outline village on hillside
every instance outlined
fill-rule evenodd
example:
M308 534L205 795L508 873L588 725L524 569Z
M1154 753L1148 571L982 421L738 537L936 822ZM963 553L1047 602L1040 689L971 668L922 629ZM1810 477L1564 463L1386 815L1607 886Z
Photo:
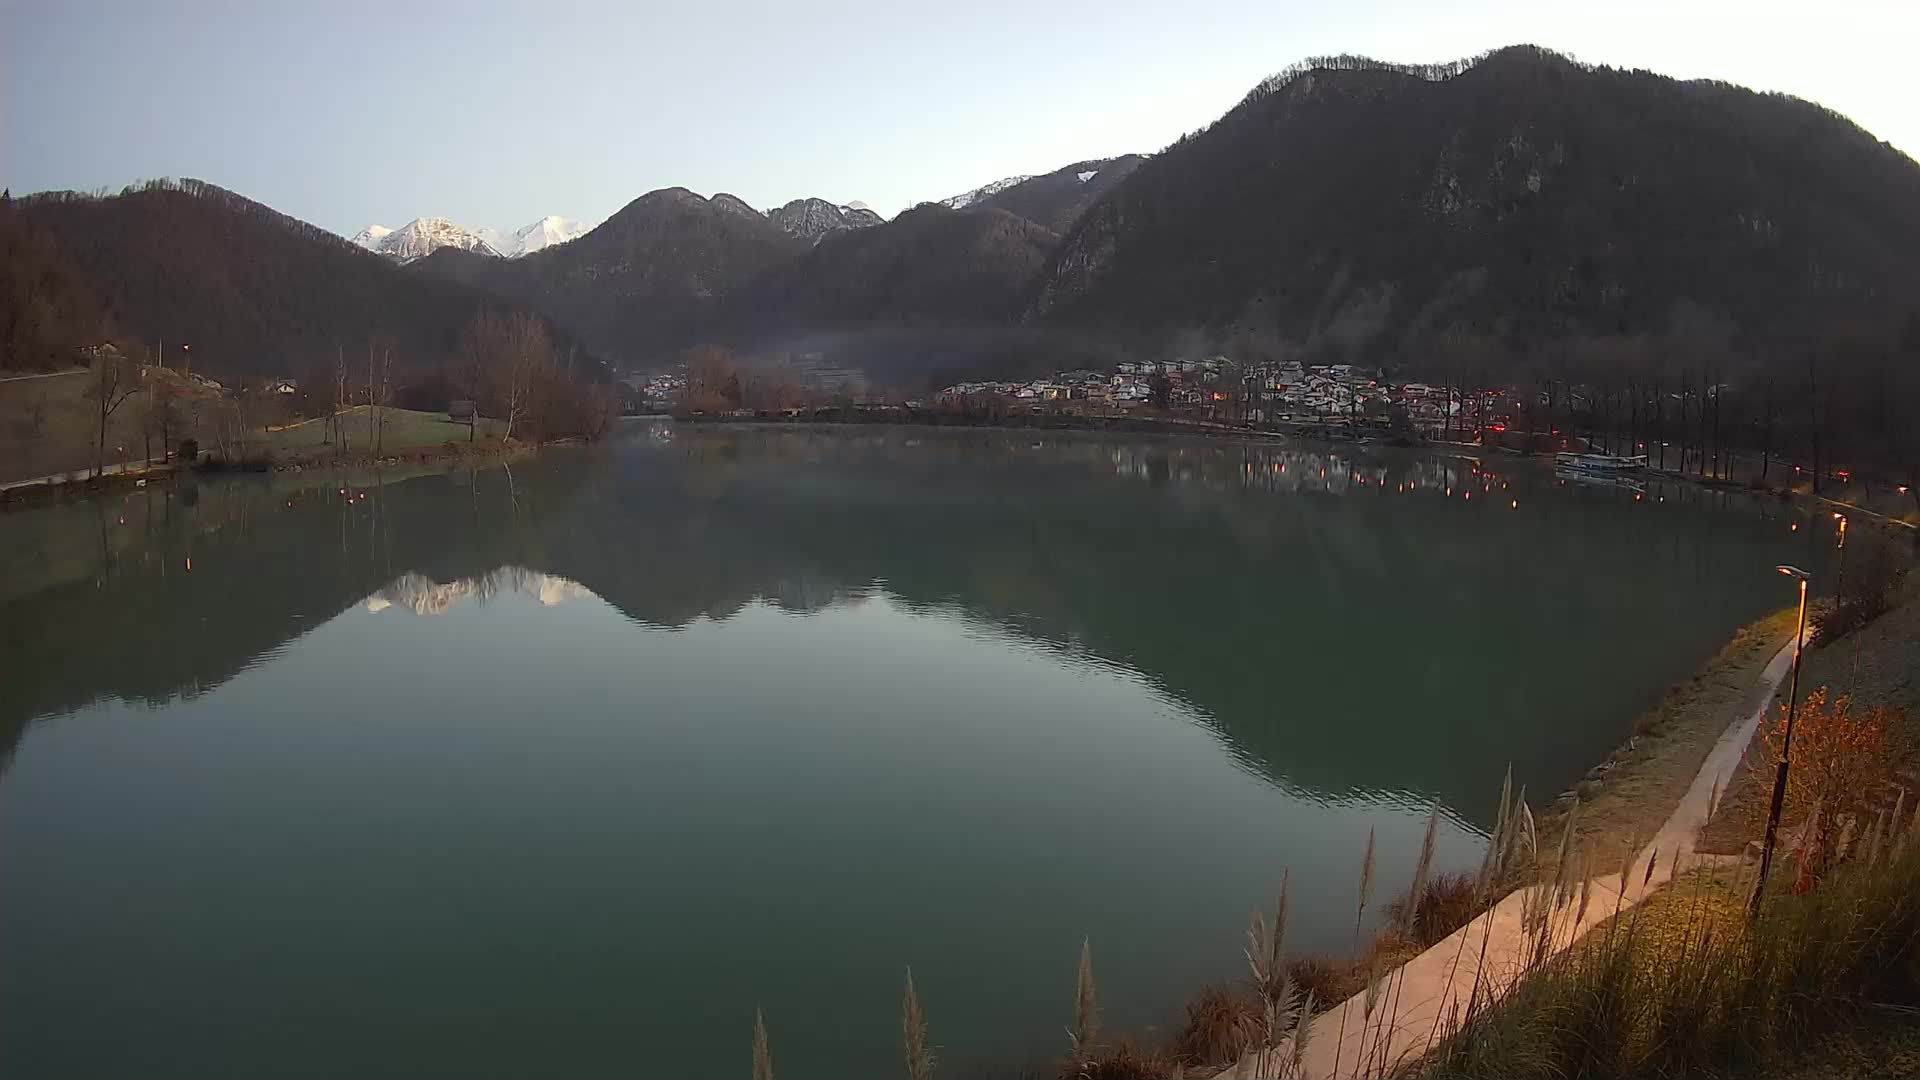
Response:
M1222 354L1183 360L1118 362L1111 370L1073 369L1034 379L964 381L947 386L928 398L905 399L873 392L860 380L834 368L829 379L816 378L820 370L805 357L795 366L808 403L957 412L1095 417L1156 416L1239 424L1307 424L1335 428L1403 428L1429 435L1505 430L1515 390L1501 387L1473 389L1388 380L1380 370L1347 363L1314 365L1293 362L1242 366ZM661 409L684 408L688 400L690 373L677 371L627 378L626 384L644 404ZM760 411L752 403L742 402L741 415Z

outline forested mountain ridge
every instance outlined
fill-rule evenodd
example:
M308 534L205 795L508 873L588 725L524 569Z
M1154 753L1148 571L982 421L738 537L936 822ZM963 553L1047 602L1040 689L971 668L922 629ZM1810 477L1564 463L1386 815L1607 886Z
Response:
M789 234L816 243L831 232L879 225L885 220L864 205L839 205L817 197L796 199L765 213L767 217Z
M1496 372L1575 344L1639 350L1664 333L1738 350L1798 355L1841 328L1873 341L1920 311L1920 165L1827 109L1784 96L1577 64L1545 50L1516 46L1468 62L1412 68L1347 57L1306 61L1265 81L1218 121L1156 154L1087 161L993 185L880 222L835 230L808 200L765 214L731 195L664 188L641 196L582 237L510 260L445 247L401 269L324 231L197 180L144 186L110 199L57 193L14 200L7 239L7 290L47 301L4 327L16 339L31 325L110 324L127 336L192 342L199 367L257 374L300 373L338 347L386 334L404 363L440 363L477 310L537 310L607 360L656 367L703 341L756 353L822 352L830 364L858 367L883 354L895 388L982 371L1018 372L1062 352L1190 353L1255 338L1271 351L1419 367L1436 342L1469 342L1482 370ZM9 349L42 362L62 349L43 341Z
M1313 352L1374 359L1407 356L1433 335L1465 333L1520 344L1664 331L1678 310L1708 313L1745 341L1807 341L1833 319L1891 318L1920 282L1920 165L1828 110L1795 99L1641 72L1585 67L1541 49L1516 46L1468 63L1413 69L1349 57L1307 62L1268 80L1219 121L1147 160L1081 218L1049 260L1029 309L1030 317L1052 324L1265 335Z
M762 272L795 259L812 248L809 241L790 234L731 195L716 194L712 200L678 187L655 190L635 199L601 225L573 241L507 261L443 249L409 266L416 273L479 285L535 307L581 335L600 355L631 361L649 361L716 332L715 311L721 300Z
M1076 162L1043 174L1027 176L1012 183L996 183L944 202L968 210L1000 209L1032 221L1064 235L1086 209L1108 191L1117 186L1145 159L1141 154L1128 154L1117 157Z
M100 336L106 325L104 308L92 287L65 256L52 232L27 216L10 196L0 197L0 370L49 370L70 364L79 348Z
M937 204L922 204L881 225L832 232L798 259L773 267L743 286L724 310L726 326L739 331L940 323L1003 325L1018 319L1030 284L1059 237L1039 224L998 209L956 211Z
M53 238L61 259L74 270L105 309L91 331L147 342L188 343L196 370L263 376L303 375L341 350L358 353L376 338L391 350L398 368L439 367L455 351L461 328L479 312L517 310L497 296L411 273L332 234L209 183L155 181L106 197L51 192L14 201L13 211Z

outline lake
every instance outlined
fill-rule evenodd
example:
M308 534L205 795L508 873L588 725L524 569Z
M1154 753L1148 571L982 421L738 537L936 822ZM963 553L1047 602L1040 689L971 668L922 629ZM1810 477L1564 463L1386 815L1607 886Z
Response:
M1818 530L1787 505L1657 483L1640 492L1563 482L1538 463L1410 451L980 430L703 427L640 420L611 441L448 474L280 474L0 513L0 1072L9 1077L745 1076L754 1008L763 1008L783 1079L896 1074L902 971L911 965L947 1074L1063 1053L1081 940L1090 940L1108 1028L1166 1026L1194 989L1244 974L1243 928L1290 868L1295 950L1344 952L1367 831L1380 837L1378 906L1406 884L1430 806L1440 807L1440 868L1475 866L1506 767L1545 804L1628 736L1633 718L1749 621L1793 601L1774 563L1815 560Z

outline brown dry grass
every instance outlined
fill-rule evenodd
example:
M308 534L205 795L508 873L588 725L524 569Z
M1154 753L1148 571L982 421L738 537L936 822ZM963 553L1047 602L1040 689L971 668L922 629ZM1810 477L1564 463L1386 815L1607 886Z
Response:
M1205 987L1188 1001L1183 1022L1174 1035L1173 1052L1180 1060L1190 1064L1214 1066L1236 1063L1258 1040L1262 1029L1261 1007L1252 994L1221 985Z
M1409 911L1409 898L1404 897L1394 901L1388 908L1389 916L1407 926L1412 941L1422 947L1431 947L1471 921L1487 904L1480 894L1476 877L1462 873L1443 873L1427 881Z
M1540 1076L1630 1077L1637 1076L1909 1075L1915 1061L1912 1017L1920 1014L1920 905L1914 902L1920 855L1910 821L1890 848L1857 853L1809 889L1776 877L1756 918L1748 918L1751 866L1701 866L1682 875L1631 910L1605 922L1564 954L1532 970L1499 1004L1472 1014L1463 1030L1436 1049L1417 1074L1425 1077ZM1903 1058L1898 1072L1847 1064ZM1877 1020L1887 1015L1906 1019L1906 1032L1891 1031Z
M1311 993L1317 1010L1330 1008L1363 989L1365 982L1365 969L1349 964L1338 963L1326 956L1317 954L1297 957L1287 962L1288 971L1301 994Z
M1863 1011L1853 1023L1825 1033L1801 1054L1778 1064L1771 1075L1781 1080L1829 1080L1836 1077L1874 1077L1883 1080L1920 1080L1920 1023L1910 1014L1892 1010Z
M1166 1080L1175 1074L1180 1065L1170 1055L1156 1048L1143 1047L1124 1039L1114 1045L1101 1048L1086 1056L1073 1059L1065 1063L1058 1074L1061 1080Z
M1370 945L1365 955L1357 960L1353 974L1363 989L1366 971L1372 968L1387 970L1397 967L1424 951L1425 947L1399 929L1390 925L1378 934Z

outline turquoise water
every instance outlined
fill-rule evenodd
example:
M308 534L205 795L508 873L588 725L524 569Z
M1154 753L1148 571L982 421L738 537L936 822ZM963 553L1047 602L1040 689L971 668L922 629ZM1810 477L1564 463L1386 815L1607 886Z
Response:
M1811 558L1821 541L1780 506L1681 488L1634 493L1564 484L1530 466L1418 454L970 431L700 428L648 422L604 446L558 450L503 468L409 477L279 475L0 515L0 738L0 1071L9 1076L685 1076L745 1073L753 1008L763 1007L783 1078L894 1072L901 973L910 964L949 1071L1061 1053L1081 938L1091 939L1108 1026L1141 1030L1170 1023L1188 992L1241 974L1243 926L1291 869L1295 947L1337 953L1352 934L1352 892L1368 829L1379 833L1382 900L1409 874L1428 807L1440 806L1442 866L1472 865L1507 764L1533 792L1558 792L1626 736L1632 717L1748 621L1791 600L1772 564Z

